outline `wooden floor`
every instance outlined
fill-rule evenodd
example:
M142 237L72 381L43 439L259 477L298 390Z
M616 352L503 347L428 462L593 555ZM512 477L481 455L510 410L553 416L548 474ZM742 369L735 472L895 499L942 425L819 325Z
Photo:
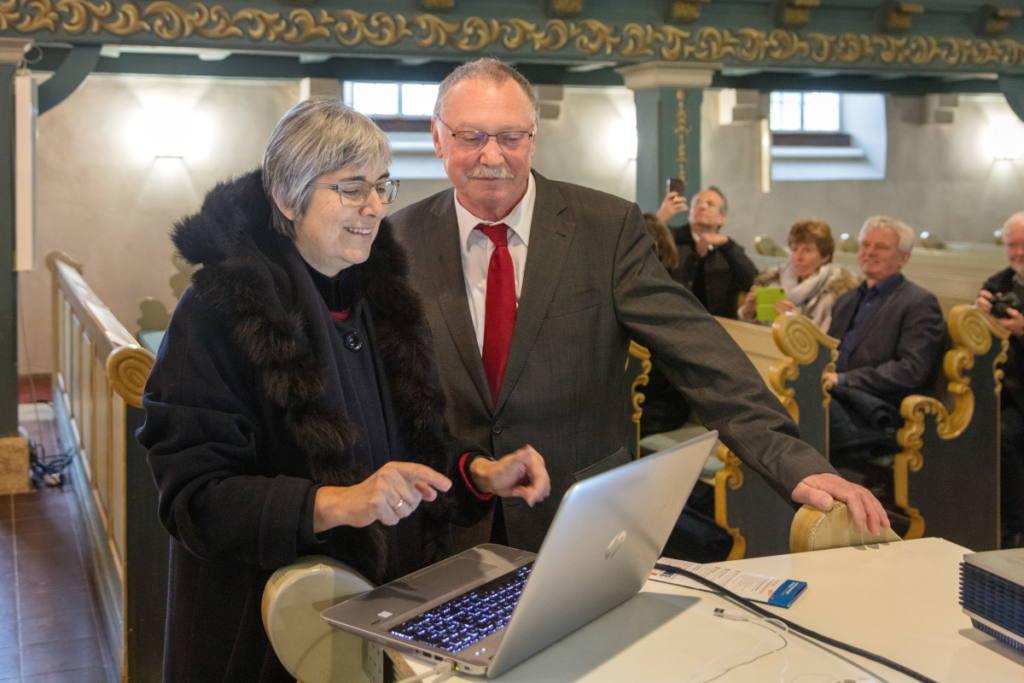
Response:
M116 671L99 637L99 623L86 569L80 517L71 486L67 483L62 489L48 488L26 494L0 496L0 681L91 683L108 683L116 680ZM58 452L49 411L22 406L20 423L28 430L33 441L43 444L50 455Z

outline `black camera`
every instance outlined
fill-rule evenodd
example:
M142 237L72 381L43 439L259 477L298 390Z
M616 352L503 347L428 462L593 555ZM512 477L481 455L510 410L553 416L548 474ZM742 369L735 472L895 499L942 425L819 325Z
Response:
M1009 309L1016 309L1019 313L1024 314L1024 303L1015 291L1007 291L1009 292L993 293L992 300L991 312L994 317L1001 318L1010 318Z

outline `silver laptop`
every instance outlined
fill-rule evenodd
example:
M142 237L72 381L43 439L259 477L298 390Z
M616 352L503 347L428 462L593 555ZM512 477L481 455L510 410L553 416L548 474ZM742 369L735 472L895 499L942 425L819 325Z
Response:
M538 554L492 544L481 545L324 610L321 618L340 628L379 643L415 653L430 660L452 662L460 672L494 678L635 595L645 583L718 437L714 431L574 484L565 495Z

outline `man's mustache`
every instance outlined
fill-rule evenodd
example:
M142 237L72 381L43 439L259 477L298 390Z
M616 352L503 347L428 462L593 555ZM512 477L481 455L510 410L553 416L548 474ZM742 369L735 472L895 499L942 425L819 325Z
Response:
M471 179L513 179L516 175L506 166L499 166L495 167L489 166L478 166L467 173L467 177Z

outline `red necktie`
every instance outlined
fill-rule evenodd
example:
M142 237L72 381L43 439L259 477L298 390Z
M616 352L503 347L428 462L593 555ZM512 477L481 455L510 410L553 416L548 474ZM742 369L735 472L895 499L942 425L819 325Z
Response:
M501 224L487 225L481 224L477 226L494 244L494 249L490 258L488 270L485 309L485 326L482 358L493 401L497 401L506 369L516 318L515 276L513 264L508 248L508 226Z

